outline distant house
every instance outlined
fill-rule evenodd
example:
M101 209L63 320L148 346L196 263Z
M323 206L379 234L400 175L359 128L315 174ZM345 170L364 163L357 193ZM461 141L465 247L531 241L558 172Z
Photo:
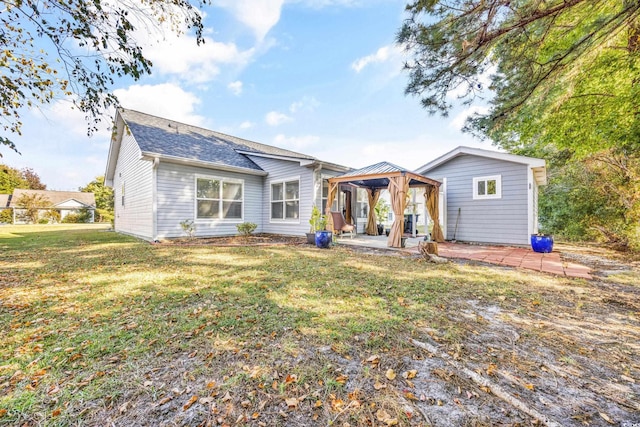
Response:
M459 147L442 156L418 168L416 172L440 181L441 222L446 240L509 244L528 244L530 234L538 233L538 186L546 184L546 165L543 159L534 158L469 147Z
M39 209L41 218L47 211L55 211L59 213L61 221L70 213L77 214L86 210L90 216L90 222L94 222L94 215L96 206L94 194L85 192L38 190L14 189L13 194L9 195L0 195L0 208L9 208L13 210L13 222L19 224L28 222L24 215L25 210L21 205L21 199L25 196L31 196L38 195L42 197L46 204ZM6 201L6 205L2 203Z
M309 230L309 220L313 205L321 206L326 195L327 179L347 171L349 168L323 161L307 155L247 140L131 110L122 109L117 112L105 175L105 185L113 187L115 203L115 230L149 240L181 237L185 235L180 223L186 220L195 221L195 236L220 236L237 234L237 225L244 222L257 223L256 232L292 235L302 235Z

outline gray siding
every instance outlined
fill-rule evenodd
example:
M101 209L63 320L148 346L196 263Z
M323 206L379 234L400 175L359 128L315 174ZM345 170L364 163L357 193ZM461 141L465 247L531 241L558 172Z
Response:
M136 236L148 240L153 240L153 222L152 199L153 195L152 186L152 162L141 159L140 149L131 134L125 132L120 148L114 176L115 218L115 231ZM123 184L124 184L125 200L123 206L122 199Z
M157 171L157 238L167 238L186 237L179 222L189 219L195 221L196 227L196 236L201 237L213 236L234 235L238 234L236 226L243 222L255 222L258 226L255 232L264 232L262 195L264 178L260 176L182 165L164 162L160 162ZM196 176L205 176L243 180L243 218L239 220L226 219L206 220L195 218L195 198Z
M253 156L249 156L252 160L269 174L264 180L261 199L263 208L262 211L262 231L266 233L289 235L302 235L309 231L309 220L314 200L314 174L313 169L300 166L299 162L275 159ZM277 221L271 220L271 208L270 204L271 190L271 183L284 180L282 179L300 179L299 195L300 199L299 214L299 218L295 220Z
M463 155L452 159L443 165L428 171L425 175L438 180L447 179L447 239L454 239L462 241L513 244L529 244L528 181L529 170L526 165L470 155ZM496 199L473 200L473 178L492 175L501 175L502 189L502 198ZM456 220L458 223L456 231Z

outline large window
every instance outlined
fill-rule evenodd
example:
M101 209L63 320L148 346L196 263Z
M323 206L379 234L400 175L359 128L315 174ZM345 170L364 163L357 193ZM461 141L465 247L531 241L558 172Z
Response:
M243 215L243 182L239 180L233 180L218 178L204 178L198 177L197 182L196 201L197 219L242 219Z
M501 198L501 175L496 175L494 176L490 176L473 178L473 199L490 199Z
M291 180L271 184L271 220L299 220L299 186L300 188L299 180Z

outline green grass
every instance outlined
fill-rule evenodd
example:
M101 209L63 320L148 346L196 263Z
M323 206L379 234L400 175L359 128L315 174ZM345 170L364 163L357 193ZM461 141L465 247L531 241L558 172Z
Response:
M374 354L386 355L380 368L402 367L402 357L416 351L407 344L408 337L418 336L427 328L441 330L444 343L455 343L473 327L451 320L449 313L456 301L483 298L499 305L518 300L525 308L540 299L538 292L555 289L561 281L550 277L482 267L428 264L418 259L367 255L340 248L321 250L308 246L272 246L225 248L210 246L153 245L94 226L61 226L2 226L0 235L0 425L52 425L101 424L119 417L168 417L157 409L173 405L172 414L233 422L243 410L247 421L276 418L284 398L300 396L299 408L324 425L343 414L339 401L349 402L348 394L381 373L362 369L362 361ZM215 399L216 410L182 408L190 396ZM351 362L364 373L360 378L349 374L348 384L340 377ZM363 405L349 416L356 422L374 407ZM381 408L385 400L370 399Z

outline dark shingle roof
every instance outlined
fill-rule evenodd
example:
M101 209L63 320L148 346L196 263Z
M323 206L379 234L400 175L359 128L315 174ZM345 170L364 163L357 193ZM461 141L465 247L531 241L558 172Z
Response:
M162 118L131 110L123 109L119 112L139 145L141 151L145 152L191 160L222 164L228 166L249 169L260 170L262 169L249 158L239 152L252 152L258 154L262 154L289 157L297 159L315 160L314 157L275 147L250 141L198 127Z

